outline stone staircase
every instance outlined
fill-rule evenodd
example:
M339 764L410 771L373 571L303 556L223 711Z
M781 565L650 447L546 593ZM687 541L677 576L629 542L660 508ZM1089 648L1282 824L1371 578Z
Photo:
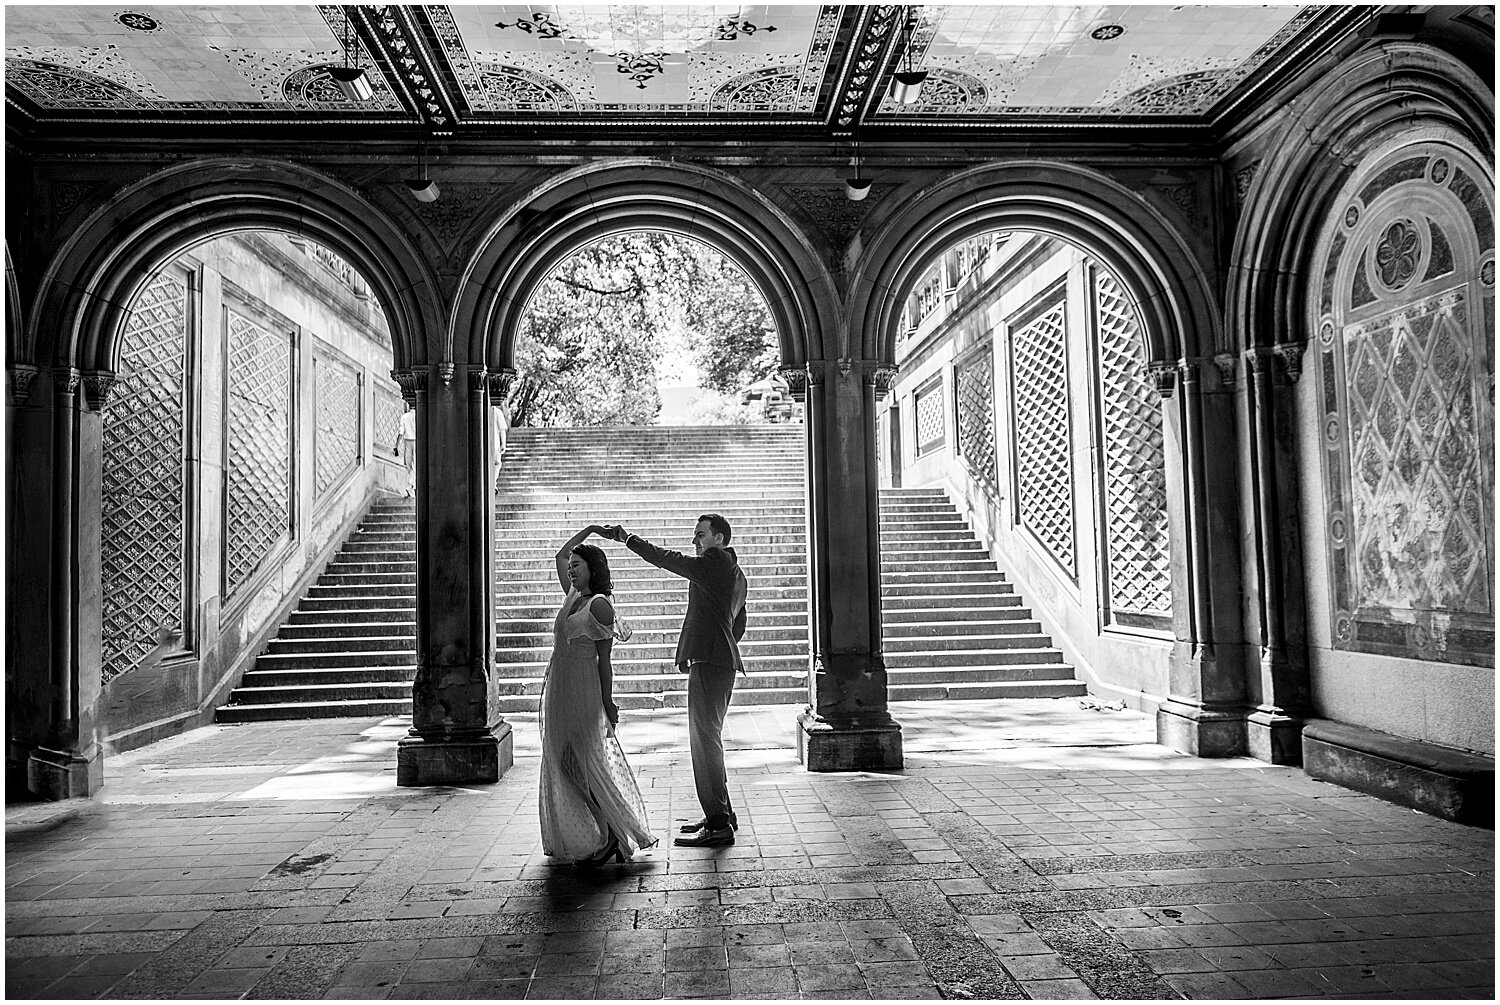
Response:
M808 608L802 426L512 430L497 505L496 613L500 708L508 712L536 710L561 593L552 564L557 547L583 525L617 522L660 545L687 552L697 515L717 510L734 526L733 543L749 581L747 632L740 646L749 676L737 682L735 703L796 703L807 701ZM1085 690L940 489L898 489L881 492L884 643L891 700L1082 695ZM216 716L219 722L409 713L414 660L414 512L409 499L379 501ZM615 607L636 633L614 652L616 702L625 708L685 705L685 678L670 664L686 600L685 581L646 564L617 543L604 542L615 578Z

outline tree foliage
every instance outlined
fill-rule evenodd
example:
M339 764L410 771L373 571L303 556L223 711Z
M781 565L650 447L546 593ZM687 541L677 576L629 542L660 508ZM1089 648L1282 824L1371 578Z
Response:
M559 264L533 295L517 348L518 382L512 405L512 424L534 426L642 425L654 422L662 403L657 388L657 359L673 345L688 345L700 373L702 387L730 394L775 370L780 357L764 300L739 267L717 251L695 240L662 233L634 232L603 239L579 250Z

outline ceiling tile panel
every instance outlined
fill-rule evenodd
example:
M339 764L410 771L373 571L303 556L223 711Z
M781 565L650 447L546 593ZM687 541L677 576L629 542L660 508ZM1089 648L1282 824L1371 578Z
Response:
M7 5L5 13L7 85L44 109L94 109L180 111L216 109L264 110L350 106L318 68L343 61L342 16L337 7L322 9L314 5L170 6L65 6ZM400 109L400 105L378 74L372 74L377 97L354 108L361 111ZM334 14L338 30L325 18L324 9Z
M426 11L471 111L498 114L565 112L645 114L735 112L811 116L828 66L839 15L838 7L741 5L565 5L427 6Z

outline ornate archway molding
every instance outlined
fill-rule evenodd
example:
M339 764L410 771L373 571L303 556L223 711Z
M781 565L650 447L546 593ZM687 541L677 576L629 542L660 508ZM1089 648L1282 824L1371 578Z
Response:
M1146 359L1151 367L1175 366L1178 360L1213 356L1219 343L1217 297L1204 264L1198 261L1184 238L1163 215L1138 194L1095 170L1064 162L1016 161L977 167L952 176L908 200L873 236L862 259L869 265L854 276L850 305L851 349L857 336L862 357L891 365L901 308L925 268L945 250L977 234L1000 228L1046 233L1073 243L1106 264L1132 294L1141 317Z
M307 237L338 253L364 276L387 315L398 369L428 360L429 335L444 321L435 280L413 242L369 200L333 178L284 161L240 158L191 161L162 170L116 194L84 222L57 251L41 281L23 339L23 362L75 369L84 373L112 374L117 357L119 336L135 293L154 270L191 246L235 230L275 229Z
M467 341L467 359L505 373L513 370L514 343L533 291L555 265L584 244L609 235L636 230L668 231L708 242L740 265L764 295L777 329L785 367L824 357L825 335L837 329L837 295L832 281L806 236L783 212L753 188L721 172L700 166L638 158L582 167L557 175L513 203L490 228L462 277L452 329Z
M1446 138L1479 151L1495 149L1495 109L1493 90L1465 65L1438 49L1407 43L1390 43L1369 49L1342 64L1307 95L1292 104L1288 119L1267 146L1272 152L1254 174L1232 248L1226 299L1226 334L1233 351L1304 344L1309 334L1303 321L1310 282L1314 282L1316 241L1339 190L1368 153L1394 143Z

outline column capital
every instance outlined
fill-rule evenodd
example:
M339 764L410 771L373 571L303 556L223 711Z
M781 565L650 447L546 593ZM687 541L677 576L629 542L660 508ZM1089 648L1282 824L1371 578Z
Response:
M899 374L899 366L894 363L880 363L867 370L867 376L874 387L877 399L884 399L893 386Z
M74 395L77 391L81 378L81 372L75 368L67 367L53 370L54 392L59 397Z
M492 405L498 407L506 402L516 384L518 377L517 373L512 369L504 369L504 370L489 372L488 377Z
M29 397L33 383L39 372L39 368L33 364L13 363L7 367L10 379L12 403L18 405L24 404Z
M1147 370L1161 398L1168 399L1172 397L1175 389L1177 377L1177 365L1171 362L1163 361L1147 363Z
M477 394L489 387L489 373L484 365L471 365L466 368L468 380L468 387L470 391Z
M402 396L409 406L415 407L419 394L425 394L427 387L427 374L426 370L407 368L399 368L390 370L391 378L399 385Z
M117 376L113 372L105 371L88 371L83 374L82 378L88 407L94 411L102 411L110 392L117 383Z
M788 382L789 392L793 398L800 401L804 399L808 382L808 370L806 364L780 367L777 373Z
M1277 343L1272 348L1272 352L1281 363L1283 368L1284 374L1289 383L1297 383L1301 375L1302 370L1301 363L1306 343L1287 343Z
M1219 353L1212 358L1219 371L1221 383L1226 389L1233 389L1236 385L1236 356L1232 353Z

